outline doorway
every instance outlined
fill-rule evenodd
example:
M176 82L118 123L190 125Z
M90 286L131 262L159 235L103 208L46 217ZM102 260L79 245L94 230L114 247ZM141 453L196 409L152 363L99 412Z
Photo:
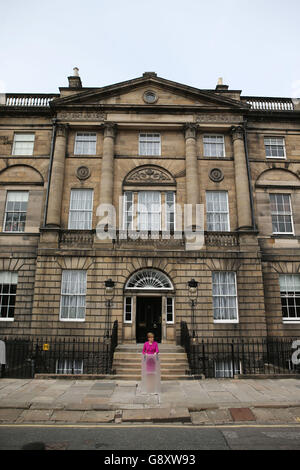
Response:
M136 310L136 339L137 343L144 343L147 339L147 333L152 332L155 336L155 341L159 343L161 342L162 334L162 297L137 297Z

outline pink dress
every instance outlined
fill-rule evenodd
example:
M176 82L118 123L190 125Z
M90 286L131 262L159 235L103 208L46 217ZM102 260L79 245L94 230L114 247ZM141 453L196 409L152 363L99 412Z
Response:
M157 354L159 353L158 344L154 341L151 345L148 341L146 342L145 342L142 353L145 355L145 354L150 355L154 355L156 352ZM149 358L147 361L147 372L155 372L156 368L156 363L154 358Z

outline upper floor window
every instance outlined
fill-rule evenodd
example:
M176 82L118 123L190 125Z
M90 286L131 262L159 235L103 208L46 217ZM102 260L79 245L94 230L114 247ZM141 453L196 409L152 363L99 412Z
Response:
M96 133L77 132L75 139L75 143L74 154L77 155L95 155L96 153L96 144L97 138Z
M283 321L300 321L300 275L289 275L283 274L279 276L282 311Z
M227 191L206 191L206 200L207 222L207 231L230 231L229 217L228 200L228 195Z
M216 157L220 158L225 157L225 147L224 136L222 135L206 135L203 137L204 149L204 156L207 157Z
M264 140L265 147L266 153L266 157L271 158L286 158L285 145L285 139L281 137L265 137Z
M33 155L35 136L35 134L25 133L15 133L14 136L12 155Z
M159 133L140 133L139 136L139 155L144 156L160 156L161 154L161 137Z
M138 194L138 229L141 231L159 231L161 228L161 193L158 191L140 191Z
M78 230L92 230L92 221L93 199L93 189L72 189L71 192L70 202L69 219L68 228Z
M28 192L22 191L8 191L7 194L5 214L4 223L4 232L25 232L25 227L27 210L28 196Z
M270 194L271 211L272 221L272 225L273 233L277 233L294 234L293 222L293 218L291 204L291 196L288 194Z
M0 274L0 320L8 320L12 321L14 318L14 314L16 295L18 276L18 274L14 272L8 272L2 271Z

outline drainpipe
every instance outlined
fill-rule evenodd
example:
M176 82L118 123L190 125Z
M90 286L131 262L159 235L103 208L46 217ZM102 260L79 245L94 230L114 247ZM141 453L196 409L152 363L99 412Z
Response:
M257 230L256 222L255 221L254 204L253 193L251 181L251 171L249 161L248 145L247 130L247 119L244 119L244 142L245 146L246 162L247 167L248 181L250 198L251 212L252 226L253 230Z
M56 134L57 120L55 117L52 121L53 123L52 136L51 140L50 157L48 173L48 183L47 188L45 205L44 216L43 228L45 228L47 219L48 208L48 204L50 188L52 171L53 162L55 138Z

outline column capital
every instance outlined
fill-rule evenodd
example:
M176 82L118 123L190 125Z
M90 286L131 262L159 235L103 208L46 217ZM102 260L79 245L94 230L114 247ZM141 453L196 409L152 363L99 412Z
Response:
M194 123L187 123L183 125L185 126L184 127L185 139L187 139L191 138L196 139L197 132L198 128L198 125Z
M56 127L56 135L60 137L65 137L67 136L68 126L67 124L58 123Z
M240 125L238 126L232 126L231 129L231 133L232 139L233 141L238 140L243 140L244 138L244 126Z
M109 137L113 139L116 137L117 128L117 124L112 122L107 122L103 124L104 132L104 137Z

